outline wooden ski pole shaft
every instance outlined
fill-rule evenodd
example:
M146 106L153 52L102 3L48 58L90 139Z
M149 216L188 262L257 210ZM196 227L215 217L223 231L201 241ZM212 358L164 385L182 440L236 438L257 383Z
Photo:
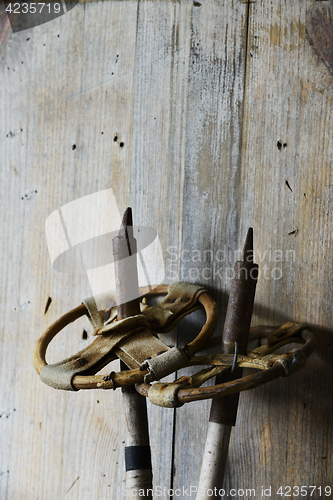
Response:
M216 379L216 384L224 383L242 376L242 369L236 368L238 354L246 354L246 350L252 314L258 271L258 266L253 263L253 229L249 228L244 246L242 261L237 261L234 268L234 272L228 304L222 339L222 353L228 354L235 353L235 361L231 372L219 375ZM228 396L212 399L206 442L196 500L220 499L222 493L231 429L235 425L239 398L239 392Z
M131 500L152 499L152 472L147 413L146 398L137 393L134 386L122 387L123 410L126 423L125 452L126 482L126 498ZM140 306L136 255L137 251L136 242L133 236L132 210L128 207L124 214L121 228L118 235L113 240L113 247L117 300L117 316L118 320L140 313ZM121 362L122 369L127 369L126 365Z

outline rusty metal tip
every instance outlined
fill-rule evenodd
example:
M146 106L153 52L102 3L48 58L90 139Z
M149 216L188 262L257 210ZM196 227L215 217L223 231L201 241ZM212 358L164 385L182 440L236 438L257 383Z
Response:
M132 208L131 207L127 207L124 213L122 221L122 226L123 228L127 228L129 226L133 226L132 212Z
M242 260L245 262L253 263L253 228L249 226L246 237L243 249L243 255Z

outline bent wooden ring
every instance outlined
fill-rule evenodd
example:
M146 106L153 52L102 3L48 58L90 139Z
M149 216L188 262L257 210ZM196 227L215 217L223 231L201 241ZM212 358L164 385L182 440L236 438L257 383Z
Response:
M38 340L35 347L33 355L33 363L35 369L39 375L47 363L45 358L47 349L50 343L55 336L68 325L83 316L89 314L86 305L82 304L65 314L51 325ZM104 389L114 388L117 386L131 385L142 381L147 371L138 369L133 369L115 374L117 380L116 385L110 379L110 383L105 383L105 376L101 375L75 375L72 381L74 390L103 388ZM219 315L217 306L214 300L207 292L203 292L198 296L197 300L204 309L206 313L206 321L196 338L186 346L186 352L191 356L202 349L206 342L212 335L216 327ZM147 287L139 288L143 296L150 296L168 293L169 285L159 285L152 291L148 291ZM115 355L113 359L117 358Z

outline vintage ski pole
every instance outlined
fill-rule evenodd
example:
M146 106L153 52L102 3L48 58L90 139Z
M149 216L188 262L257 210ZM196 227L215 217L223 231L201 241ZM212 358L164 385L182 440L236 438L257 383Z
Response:
M216 385L242 377L242 369L237 368L237 354L246 354L246 350L251 320L258 273L258 266L253 261L253 229L249 227L244 246L242 260L235 263L222 338L222 353L227 354L234 353L234 362L231 371L227 373L222 373L216 377ZM239 398L239 392L222 397L212 399L212 401L205 447L197 495L196 500L220 499L224 479L231 429L235 425Z
M144 498L152 500L152 477L151 454L150 450L146 398L137 393L134 386L122 387L123 410L126 422L125 453L126 483L126 497L132 500L140 500ZM129 206L124 213L121 229L118 234L113 240L113 249L115 272L117 304L117 319L120 320L140 313L140 307L137 264L136 258L137 250L136 240L133 236L132 210ZM121 360L121 368L127 370L126 366Z

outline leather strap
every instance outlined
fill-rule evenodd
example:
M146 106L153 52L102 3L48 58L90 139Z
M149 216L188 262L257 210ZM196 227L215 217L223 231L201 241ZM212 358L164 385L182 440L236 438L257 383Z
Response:
M105 315L105 310L98 311L94 297L84 301L89 313L92 324L98 329L94 332L97 336L93 343L73 356L54 364L44 366L40 372L43 382L52 387L65 390L77 390L73 383L73 378L77 375L93 375L111 361L117 357L124 361L130 369L138 368L146 359L156 357L162 352L167 352L171 349L157 337L157 332L164 332L172 330L179 320L201 306L197 298L203 293L207 293L203 287L188 283L180 282L169 286L167 296L158 304L144 310L141 314L107 324L101 323ZM114 297L107 294L104 298L105 303L114 304ZM164 366L163 373L172 373L174 369L171 363L169 369Z
M220 372L230 369L233 364L233 355L217 354L209 356L194 356L189 365L213 365L212 368L206 369L190 377L182 377L174 382L170 382L150 385L146 383L136 384L136 388L139 393L147 397L156 405L167 407L177 407L188 402L228 395L257 387L276 378L291 375L306 366L307 358L314 351L316 344L316 337L307 325L294 322L287 322L277 329L273 327L256 327L263 331L263 336L269 332L269 328L274 329L268 336L268 343L248 352L246 356L237 356L237 366L259 369L259 372L238 379L207 387L199 387L206 381ZM294 349L288 353L272 355L274 351L287 344L296 342L304 345L298 349Z

